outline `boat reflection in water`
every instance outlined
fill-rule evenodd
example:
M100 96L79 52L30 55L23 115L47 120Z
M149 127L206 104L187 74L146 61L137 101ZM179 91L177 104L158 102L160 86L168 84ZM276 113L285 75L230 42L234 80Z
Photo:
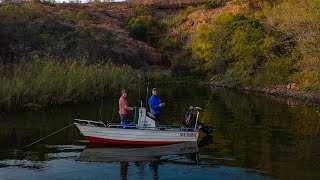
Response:
M95 163L93 162L101 163L105 162L107 163L116 162L120 162L120 175L122 179L126 179L128 172L129 163L135 163L133 164L143 172L140 173L143 173L145 166L149 166L152 169L153 175L156 179L158 176L158 166L162 164L166 164L170 163L175 164L198 164L198 157L199 147L202 147L212 143L212 136L205 136L201 141L197 142L189 142L169 145L157 146L118 146L95 144L90 143L86 145L86 147L81 153L77 160L82 162L86 162Z
M158 160L160 157L168 155L180 155L194 153L198 152L198 146L197 142L188 142L186 143L182 143L170 145L160 146L151 146L147 147L143 146L104 146L93 144L88 144L80 155L78 159L79 161L96 162L115 162L124 161L128 162L143 161L149 161Z

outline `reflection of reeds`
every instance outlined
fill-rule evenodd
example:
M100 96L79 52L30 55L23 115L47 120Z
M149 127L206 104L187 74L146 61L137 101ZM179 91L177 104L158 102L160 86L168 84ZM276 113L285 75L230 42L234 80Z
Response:
M46 58L42 59L37 59L27 63L20 63L13 65L9 70L0 66L0 109L6 111L20 109L26 107L31 107L35 108L49 105L66 103L76 101L87 101L99 98L112 89L131 86L137 83L135 80L138 75L138 73L129 66L117 66L111 63L89 64L85 60L75 61L67 61L65 62L59 61L53 58Z

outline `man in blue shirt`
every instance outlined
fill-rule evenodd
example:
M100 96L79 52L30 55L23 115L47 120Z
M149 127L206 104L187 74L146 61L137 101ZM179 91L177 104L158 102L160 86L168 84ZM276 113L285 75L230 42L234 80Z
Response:
M159 126L160 118L160 107L162 107L166 105L165 103L161 103L161 101L159 97L158 96L158 90L157 88L153 88L152 93L153 95L149 98L148 102L150 109L150 113L152 113L155 117L155 121L156 127Z

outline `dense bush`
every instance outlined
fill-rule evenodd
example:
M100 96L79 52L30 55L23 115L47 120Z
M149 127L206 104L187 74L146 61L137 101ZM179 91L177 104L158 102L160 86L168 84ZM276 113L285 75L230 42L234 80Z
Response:
M271 7L266 7L263 14L266 19L266 24L270 26L278 29L287 34L294 39L297 49L293 55L292 53L292 58L294 58L296 62L295 67L297 67L297 71L293 75L291 79L299 85L300 87L308 89L320 90L320 32L319 34L320 25L319 21L320 17L319 9L320 9L320 0L303 0L299 1L291 0L284 0L279 5ZM286 40L285 48L290 47L291 41Z
M251 84L278 83L287 83L293 71L293 61L292 54L294 43L286 44L287 40L291 42L291 37L282 32L275 30L268 33L265 31L260 21L252 18L249 18L241 14L232 14L228 13L220 15L216 20L214 28L205 27L199 30L192 38L191 46L193 57L196 60L205 62L204 69L211 70L214 76L218 75L226 83L235 85L240 84L246 85Z
M124 23L124 27L127 32L128 32L130 36L136 39L141 40L148 43L149 45L154 46L158 46L156 45L161 38L161 34L165 32L166 28L164 24L163 24L161 20L161 16L157 14L152 12L151 9L140 4L137 4L132 13L129 15Z
M178 26L185 22L190 14L196 10L196 8L192 6L189 6L185 9L180 11L176 14L172 15L170 15L166 18L165 23L171 28L177 27Z
M149 34L153 29L156 24L156 23L152 16L148 15L137 15L139 16L132 17L129 19L125 26L125 28L129 33L129 35L137 39L144 40L142 41L147 41L148 39Z

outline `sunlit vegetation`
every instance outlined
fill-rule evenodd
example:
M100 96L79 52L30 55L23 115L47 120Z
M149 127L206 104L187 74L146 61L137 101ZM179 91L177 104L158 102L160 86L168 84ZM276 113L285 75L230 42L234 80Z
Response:
M320 90L320 31L319 33L320 25L318 19L320 19L320 15L319 11L320 7L320 0L303 0L299 1L289 0L284 0L283 2L273 7L267 6L262 14L266 17L266 22L269 26L278 28L279 29L290 36L296 41L297 45L297 49L298 53L294 56L298 56L298 60L295 64L295 66L298 70L292 77L293 81L299 82L300 86L309 89Z
M171 16L166 19L166 24L167 22L168 26L172 28L172 27L176 27L180 25L186 21L188 17L188 15L189 15L196 10L196 8L192 6L188 6L185 10L182 10L175 14L171 17Z
M167 36L163 44L163 49L168 52L172 52L172 72L179 74L201 74L206 73L210 78L213 77L217 81L229 85L242 85L246 86L259 85L268 86L276 84L286 84L290 82L296 82L301 89L319 90L320 84L319 41L320 37L318 20L320 17L318 11L320 8L319 1L315 0L309 1L279 0L262 0L256 1L238 0L228 3L242 4L244 8L237 13L233 13L226 11L211 20L207 16L207 22L193 32L180 32L185 34L183 38ZM208 1L205 5L205 9L197 8L202 13L213 11L218 7L218 1ZM194 19L188 20L191 18L186 14L182 22L189 21L189 27L194 26ZM177 17L181 16L181 13L177 13ZM175 18L172 18L171 22L175 22Z
M207 69L211 69L214 75L220 76L224 82L231 84L254 84L270 82L271 83L287 83L290 72L292 66L288 60L290 52L281 53L281 48L275 48L277 40L281 41L281 38L276 39L276 32L266 33L260 21L249 18L241 14L221 14L216 20L215 29L213 29L206 27L198 31L193 38L191 45L193 56L196 60L205 61Z

